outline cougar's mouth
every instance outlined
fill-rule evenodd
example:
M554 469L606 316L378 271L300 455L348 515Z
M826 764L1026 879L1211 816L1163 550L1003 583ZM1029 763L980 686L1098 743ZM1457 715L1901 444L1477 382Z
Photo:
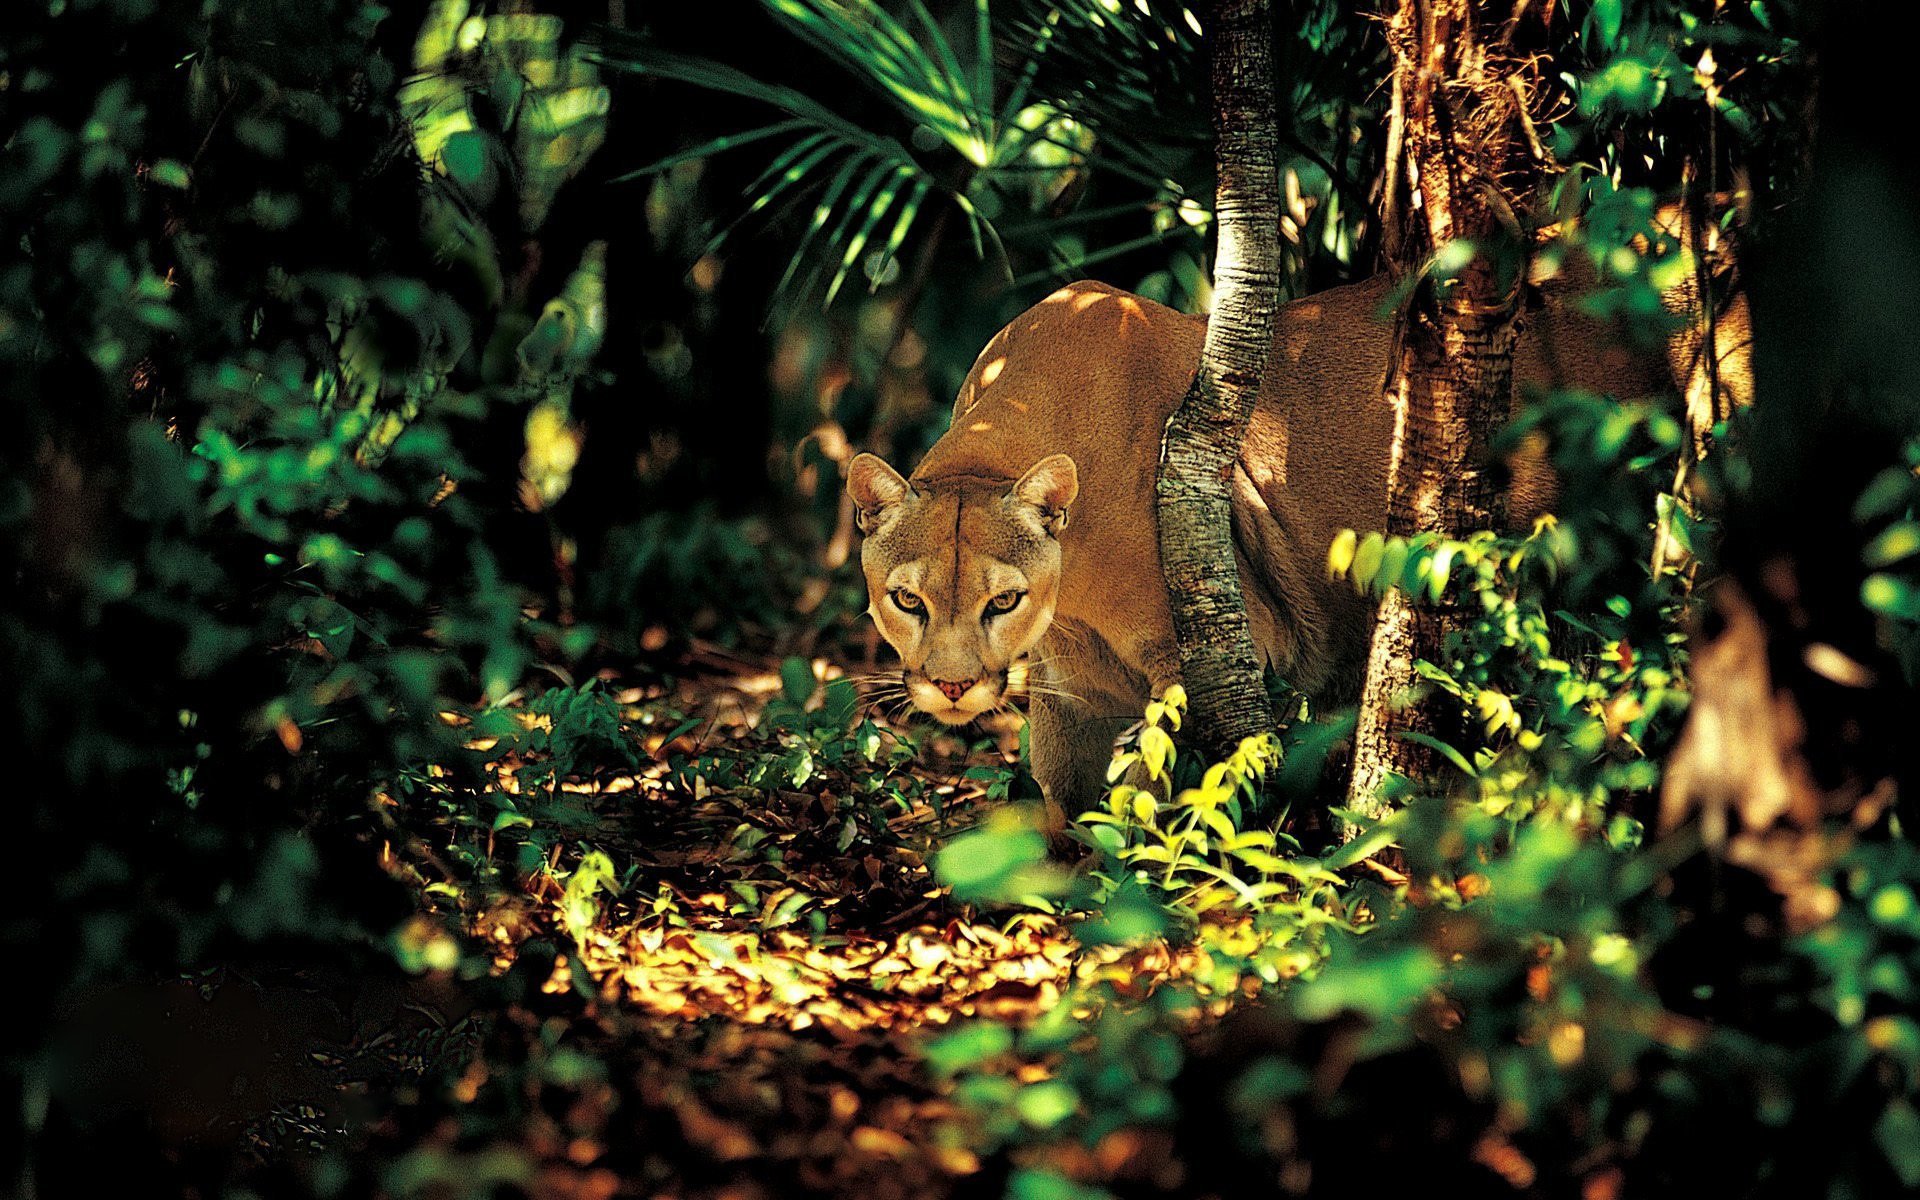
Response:
M952 726L964 725L1002 706L1007 696L1008 672L1003 669L976 680L955 682L933 680L924 671L910 670L904 672L904 681L915 708L943 723Z

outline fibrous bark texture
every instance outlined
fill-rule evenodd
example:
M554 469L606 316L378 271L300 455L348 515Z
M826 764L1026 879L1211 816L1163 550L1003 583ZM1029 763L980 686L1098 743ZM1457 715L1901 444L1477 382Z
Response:
M1430 532L1458 535L1498 524L1500 496L1487 464L1490 435L1511 414L1513 358L1523 269L1515 252L1522 242L1510 198L1517 177L1524 180L1539 169L1525 109L1528 90L1508 59L1516 19L1513 7L1466 0L1400 0L1386 26L1394 63L1394 125L1390 142L1402 159L1389 165L1385 206L1396 270L1417 280L1401 318L1399 349L1386 386L1396 417L1387 532L1404 536ZM1416 659L1439 659L1445 633L1459 621L1447 607L1417 608L1397 589L1383 601L1372 643L1356 731L1348 807L1369 816L1380 811L1377 792L1389 774L1421 775L1433 765L1423 746L1400 735L1432 725L1413 691Z
M1280 206L1270 8L1266 0L1220 0L1211 6L1207 31L1212 60L1217 173L1214 305L1195 382L1167 426L1156 483L1159 545L1179 646L1183 681L1202 743L1216 752L1272 728L1273 720L1239 588L1230 517L1230 479L1268 360L1278 299Z

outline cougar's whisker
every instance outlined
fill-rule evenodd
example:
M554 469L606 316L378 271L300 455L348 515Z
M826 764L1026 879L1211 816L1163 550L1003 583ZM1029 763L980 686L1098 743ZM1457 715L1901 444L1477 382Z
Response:
M1027 690L1030 696L1043 696L1054 697L1074 701L1078 703L1087 703L1086 697L1063 688L1047 686L1031 687Z

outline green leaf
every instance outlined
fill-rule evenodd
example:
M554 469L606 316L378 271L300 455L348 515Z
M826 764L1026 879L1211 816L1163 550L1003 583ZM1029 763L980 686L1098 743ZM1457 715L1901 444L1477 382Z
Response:
M1476 777L1478 773L1458 749L1438 738L1422 732L1409 730L1400 732L1397 736L1405 740L1429 747L1439 753L1470 778Z
M807 121L797 118L776 122L743 132L716 137L693 148L664 157L645 166L615 177L608 182L616 183L625 182L667 171L683 163L708 158L734 148L799 130L807 126Z
M1856 521L1866 523L1890 516L1906 507L1913 495L1915 479L1909 471L1895 467L1881 471L1863 491L1853 507L1853 516Z
M1368 826L1346 843L1320 860L1319 867L1330 872L1339 872L1354 866L1395 842L1397 825L1396 814L1390 815ZM1349 824L1360 824L1365 820L1361 815L1344 809L1333 809L1333 814Z
M1337 579L1346 575L1353 563L1358 543L1358 535L1353 529L1343 529L1334 539L1327 555L1327 570L1329 579Z
M1436 604L1441 600L1448 582L1451 568L1455 554L1455 548L1450 544L1441 544L1432 555L1430 572L1427 582L1428 599Z
M1593 11L1595 29L1603 45L1608 48L1616 46L1619 40L1624 16L1624 0L1595 0Z
M1026 1168L1014 1172L1007 1185L1006 1200L1112 1200L1111 1194L1102 1189L1087 1187L1051 1170Z
M990 827L964 834L950 842L937 853L934 864L936 877L962 899L994 898L1017 871L1044 861L1046 850L1045 839L1036 831L1024 828Z
M1920 1112L1906 1099L1896 1098L1889 1103L1875 1126L1875 1137L1890 1166L1906 1188L1920 1188Z
M150 165L148 177L155 185L181 190L187 189L191 182L190 172L184 164L172 159L162 159Z
M1380 569L1384 555L1384 539L1379 532L1369 532L1359 543L1354 555L1351 571L1351 580L1356 594L1364 594L1373 588L1374 580Z
M1096 915L1075 928L1077 940L1086 945L1130 945L1163 936L1167 929L1167 912L1145 889L1132 874L1127 874ZM1102 833L1117 837L1119 833L1110 826L1095 828L1096 839Z
M1377 572L1377 583L1373 589L1382 594L1399 584L1409 557L1410 545L1404 538L1392 537L1386 539Z
M900 166L893 169L888 179L870 203L864 220L855 234L843 249L839 266L828 287L824 303L830 306L847 277L858 262L871 235L892 208L902 189L914 173L909 167ZM902 209L910 215L912 208Z
M811 666L806 660L796 657L789 657L781 664L780 673L783 697L797 707L804 706L813 696L818 685Z
M825 687L822 708L820 712L820 726L841 733L851 727L859 709L859 697L857 688L851 680L843 677L829 682Z
M1077 1091L1065 1081L1055 1079L1032 1084L1022 1088L1015 1098L1016 1109L1025 1121L1036 1128L1047 1129L1059 1124L1079 1108L1079 1096Z
M1150 777L1158 779L1164 777L1168 768L1176 758L1176 751L1171 736L1163 729L1157 726L1149 726L1140 732L1139 745L1142 761Z
M1920 525L1913 522L1899 522L1888 527L1872 540L1864 550L1864 561L1871 567L1883 567L1920 553Z
M1861 586L1861 601L1871 610L1886 616L1907 620L1920 620L1920 591L1911 580L1884 573L1868 576Z
M1296 1010L1308 1020L1323 1021L1349 1010L1381 1020L1395 1020L1403 1016L1444 978L1444 967L1432 950L1423 945L1404 945L1383 952L1355 953L1334 962L1319 976L1301 985L1294 994Z
M781 927L791 922L805 906L813 902L814 897L802 892L795 891L782 899L762 923L762 928L773 929Z
M471 189L477 188L485 178L489 162L489 136L479 130L463 130L449 136L441 150L441 160L450 178L464 187Z
M1012 1050L1014 1045L1013 1033L1004 1025L993 1021L980 1020L966 1023L926 1043L923 1048L924 1058L930 1070L936 1075L949 1077L965 1070L976 1067Z

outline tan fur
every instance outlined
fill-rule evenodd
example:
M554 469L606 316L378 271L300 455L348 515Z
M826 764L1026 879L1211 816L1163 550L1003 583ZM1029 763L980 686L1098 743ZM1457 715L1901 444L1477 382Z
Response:
M1112 736L1180 674L1169 603L1158 564L1154 485L1162 429L1195 375L1206 322L1101 283L1069 284L1020 316L988 342L958 395L951 426L906 482L870 454L855 460L848 482L870 535L861 555L881 631L903 656L910 692L922 708L947 721L963 720L1002 702L1006 666L1024 652L1037 652L1031 738L1033 770L1055 811L1092 801L1102 783ZM1351 699L1359 686L1371 621L1370 606L1324 574L1326 550L1341 529L1375 530L1385 525L1392 414L1383 388L1393 347L1387 283L1375 279L1286 304L1278 315L1272 356L1233 480L1236 555L1254 638L1271 666L1302 691L1334 701ZM1646 396L1675 386L1664 356L1631 354L1593 322L1551 303L1530 312L1516 358L1516 392L1566 385L1626 397ZM1061 453L1077 468L1066 527L1049 534L1046 507L1021 498L1023 473ZM1745 380L1744 308L1721 318L1722 376ZM1029 592L1018 621L978 619L987 597L1013 586ZM929 595L928 621L897 611L887 590L904 585ZM1516 477L1515 512L1540 507L1544 479L1536 470ZM957 707L926 681L983 680Z

